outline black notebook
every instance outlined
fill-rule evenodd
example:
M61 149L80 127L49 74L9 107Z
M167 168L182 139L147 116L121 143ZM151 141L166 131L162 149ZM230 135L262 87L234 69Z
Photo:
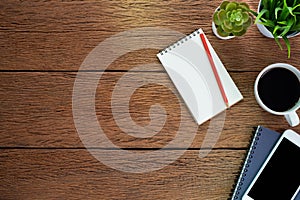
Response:
M258 126L255 131L255 133L247 155L239 177L234 190L231 200L241 200L243 195L246 191L262 165L268 156L274 146L278 140L281 134L275 131L266 128L262 126Z

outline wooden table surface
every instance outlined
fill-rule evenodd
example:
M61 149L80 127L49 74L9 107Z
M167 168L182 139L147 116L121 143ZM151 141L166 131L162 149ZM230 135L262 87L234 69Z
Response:
M281 51L273 40L262 36L258 31L256 26L252 26L245 36L226 41L217 39L211 31L211 17L215 8L220 4L221 0L211 1L200 0L194 1L148 1L144 0L132 1L128 0L46 1L26 1L6 0L0 2L0 182L0 199L201 199L228 199L251 140L253 127L260 125L282 132L289 127L283 117L272 115L262 110L255 101L253 90L254 81L260 70L272 63L285 62L293 65L300 69L300 38L291 38L292 54L289 60L285 50ZM72 111L72 102L73 86L77 73L99 73L95 71L78 71L84 60L93 49L107 39L119 33L146 27L152 27L177 31L187 35L198 28L202 28L244 97L242 101L226 111L225 123L219 138L206 157L199 157L199 153L209 150L210 146L203 148L202 144L210 124L210 120L196 128L196 135L188 149L180 157L161 169L144 173L131 173L113 168L104 164L91 155L89 150L97 147L83 145L75 126ZM170 91L174 88L168 76L156 57L157 49L143 47L120 56L109 65L99 81L95 97L95 108L99 124L109 140L122 149L116 150L143 153L158 151L172 141L176 135L181 119L188 123L185 133L187 138L193 134L195 123L189 114L181 116L180 109L186 109L181 99ZM143 127L150 123L149 110L152 105L159 103L166 111L167 115L158 114L153 117L167 117L164 126L158 134L149 138L141 138L130 136L118 126L112 113L112 97L115 86L124 75L136 80L146 77L153 82L136 89L130 98L129 107L131 119L138 125ZM257 9L258 0L247 0L252 9ZM162 40L163 45L167 45L179 38L169 36L170 40ZM183 146L179 145L169 151L182 151ZM147 36L142 35L131 40L142 41ZM103 54L115 51L109 48L102 48ZM123 117L126 113L121 108L118 114ZM140 70L130 70L137 66L145 66ZM125 83L125 87L134 90L133 86ZM121 94L116 100L127 98ZM158 35L157 40L167 37ZM120 44L127 42L120 38ZM300 126L293 129L300 132ZM120 166L127 160L120 160ZM164 86L155 82L163 83L170 86ZM147 63L152 63L151 67L147 67Z

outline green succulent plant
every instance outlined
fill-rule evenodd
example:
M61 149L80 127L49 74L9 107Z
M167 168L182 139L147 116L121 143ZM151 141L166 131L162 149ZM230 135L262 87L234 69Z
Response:
M244 2L235 2L223 1L220 6L218 10L215 12L213 16L213 20L216 26L218 34L223 37L232 36L241 36L245 34L247 30L252 24L252 17L250 9L248 4Z
M276 42L282 50L282 48L278 38L281 37L284 41L288 51L288 57L290 57L291 48L290 43L288 39L288 35L293 34L300 32L300 0L262 0L259 10L259 13L252 13L257 16L255 23L259 23L265 26L272 34Z

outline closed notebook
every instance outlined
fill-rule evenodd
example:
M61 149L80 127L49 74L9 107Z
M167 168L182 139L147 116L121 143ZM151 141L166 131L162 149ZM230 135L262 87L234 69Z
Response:
M157 54L157 56L183 99L195 120L199 125L226 109L226 105L224 101L219 87L217 83L216 78L213 72L201 39L200 34L204 32L200 29L176 42L172 45ZM228 100L229 107L241 100L243 97L211 45L205 36L205 38L212 56L223 87Z
M268 156L274 146L278 140L281 135L277 132L266 128L262 126L258 126L255 131L255 133L243 166L239 177L234 190L231 200L241 200L243 195L254 178L262 165Z

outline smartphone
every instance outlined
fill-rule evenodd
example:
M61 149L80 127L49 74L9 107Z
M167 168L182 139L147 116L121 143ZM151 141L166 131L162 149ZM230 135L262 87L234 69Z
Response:
M300 135L292 130L288 130L283 133L267 158L260 169L243 196L242 200L266 200L270 199L275 200L300 200Z

